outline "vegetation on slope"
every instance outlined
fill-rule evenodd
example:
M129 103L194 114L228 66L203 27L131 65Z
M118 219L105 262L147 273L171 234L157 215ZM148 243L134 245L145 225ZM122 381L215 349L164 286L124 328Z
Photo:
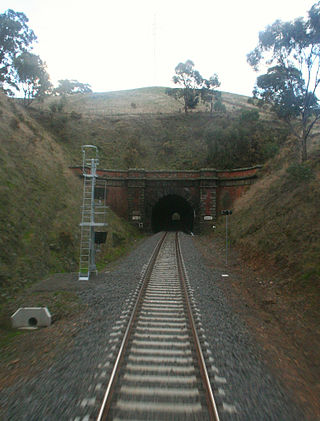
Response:
M0 206L0 261L0 277L1 297L6 298L19 288L53 272L78 271L80 206L82 195L82 183L69 169L68 156L53 136L34 120L26 110L0 93L0 193L1 197ZM111 250L111 255L117 255L123 252L131 238L138 234L109 212L110 225L108 246L100 254L104 260L106 250ZM80 144L75 154L81 159Z
M161 112L170 109L171 100L162 88L152 88L123 93L76 95L70 97L60 106L61 99L51 99L36 108L27 109L19 105L19 100L8 99L5 95L0 95L0 126L1 130L0 155L1 198L0 211L1 235L1 253L0 278L3 296L52 272L76 271L78 266L79 214L81 195L81 181L73 176L67 168L72 165L79 165L81 161L81 144L95 143L99 148L102 167L125 168L131 167L191 169L211 165L213 161L208 161L208 150L209 140L204 136L204 132L212 133L213 127L227 127L229 121L238 122L245 102L242 97L229 95L229 109L235 108L233 114L217 115L212 118L209 113L196 113L186 116L179 112L168 114ZM137 234L130 226L109 212L110 225L107 243L99 254L100 265L124 252L130 242ZM118 105L121 116L105 115L101 112L92 115L92 106L97 96L100 110L106 110L112 101ZM125 115L129 101L129 108L135 112L139 109L140 114ZM155 113L149 113L152 104L162 110ZM247 105L247 110L252 110L253 106ZM256 162L242 161L249 164Z
M319 143L310 154L309 160L302 164L288 162L285 155L289 152L284 149L280 155L266 165L263 176L250 190L250 191L237 202L232 219L232 239L242 250L246 260L250 262L255 266L266 266L277 271L277 277L287 284L291 284L290 289L304 290L314 294L313 299L318 300L320 291L320 264L319 260L320 252L320 227L318 223L320 203L320 182Z
M232 168L242 166L248 166L262 163L277 151L278 145L282 143L286 134L280 127L269 121L269 113L258 112L257 108L247 103L242 96L227 94L222 95L228 111L224 113L197 112L186 115L173 108L172 98L165 94L164 88L145 88L138 90L100 94L78 95L62 99L51 99L32 111L33 115L44 128L50 132L64 149L72 165L78 165L78 152L81 144L91 143L99 147L100 165L105 168L117 168L142 167L148 169L197 169L203 167ZM118 114L112 114L115 106ZM135 104L134 108L129 104Z
M1 256L0 281L2 287L10 285L14 281L16 289L21 284L27 283L46 273L74 268L75 256L75 250L74 246L78 239L74 236L77 217L79 212L80 184L68 170L67 165L61 149L49 135L35 122L28 115L23 108L1 95L0 125L1 129L0 157L1 161L0 169L1 187L0 219L1 231Z
M80 164L81 145L90 143L99 146L100 167L117 168L142 167L148 169L195 169L203 167L232 168L263 163L291 142L286 132L279 124L270 120L270 114L251 105L242 97L230 94L221 95L228 109L226 113L195 112L188 115L179 112L165 113L170 109L172 99L165 94L164 88L147 88L128 92L69 96L60 106L61 98L53 98L26 111L13 101L1 95L1 111L0 122L3 135L1 142L1 168L2 190L1 219L3 230L2 282L35 279L40 275L56 271L77 270L79 204L82 184L69 173L68 167ZM282 151L283 157L273 158L267 166L262 179L239 204L239 210L234 214L235 228L233 236L246 249L270 256L278 263L284 262L289 271L297 270L301 278L310 279L319 271L313 261L317 248L316 243L309 247L294 228L297 221L310 233L312 223L309 216L316 212L317 180L316 160L310 160L304 177L303 168L289 166L296 158L288 154L291 147ZM107 244L101 251L101 262L106 262L107 255L115 257L125 249L131 236L136 234L124 222L111 215L113 219L109 232ZM302 256L309 252L310 258L296 259L296 250ZM309 196L296 201L296 195L308 192ZM113 105L117 104L117 116L111 113ZM292 253L287 252L282 244L287 244ZM149 112L152 104L158 111ZM301 267L293 262L301 259ZM289 246L291 240L295 243L295 247ZM130 107L131 115L125 114Z

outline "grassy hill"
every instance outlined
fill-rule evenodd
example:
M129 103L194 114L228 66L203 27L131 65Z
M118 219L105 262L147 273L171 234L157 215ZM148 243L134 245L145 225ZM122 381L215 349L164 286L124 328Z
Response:
M183 105L165 93L166 87L148 87L136 89L101 93L93 93L82 95L77 95L69 96L65 104L64 111L81 113L87 115L96 115L110 116L129 115L134 116L144 114L169 114L183 112ZM222 102L226 105L227 111L233 111L242 107L251 108L255 107L247 103L248 97L240 95L222 92ZM48 109L51 104L60 104L61 100L54 97L49 99L44 104L37 106L43 110ZM195 112L202 112L206 111L206 106L200 103Z
M51 271L60 271L67 267L74 268L75 252L73 245L77 240L73 235L78 214L80 194L80 184L70 173L62 150L43 128L32 119L25 110L1 94L0 101L0 128L1 132L0 155L1 163L0 167L1 191L0 213L1 235L1 260L0 277L2 287L12 281L26 283L44 273Z
M210 144L212 135L216 130L225 131L233 127L236 132L247 130L246 139L240 136L237 146L232 133L228 142L219 142L219 156L223 149L226 156L234 154L234 158L225 160L225 166L238 167L259 164L269 156L275 139L281 137L279 124L270 121L270 113L260 109L260 118L258 123L251 124L240 121L242 114L248 111L257 112L257 108L247 102L247 97L225 93L221 94L226 108L226 113L217 113L210 115L202 104L193 112L186 115L181 111L182 105L171 97L165 94L165 88L154 88L96 94L76 95L65 98L52 98L32 109L32 115L56 140L60 144L68 158L71 165L77 165L79 161L79 151L82 144L92 143L99 148L101 166L105 168L117 168L142 167L148 169L197 169L202 167L222 165L221 156L214 157L215 153L210 152ZM258 142L256 135L260 133ZM247 154L246 149L252 152Z
M14 101L0 93L0 233L0 301L7 298L20 288L31 283L40 278L54 272L77 271L78 265L80 204L82 197L82 183L69 169L69 156L58 142L55 137L33 118L30 113ZM101 260L109 258L120 253L131 238L137 235L134 230L109 211L108 219L110 224L107 244L101 254ZM81 158L80 150L76 150L79 162Z
M310 291L313 295L313 299L320 299L320 227L319 223L320 195L320 148L311 153L308 161L303 165L284 161L280 168L276 168L273 161L266 165L262 178L236 204L232 226L232 238L236 245L241 248L246 258L253 266L264 265L277 274L275 278L279 280L279 285L286 284L292 282L291 287L298 291Z
M13 100L0 95L1 163L0 171L1 185L0 221L2 226L0 275L2 284L30 281L49 272L77 269L79 205L82 184L69 172L68 167L81 164L81 144L95 144L99 149L101 168L194 169L205 167L230 168L267 163L261 180L239 203L234 216L234 239L251 257L269 256L273 262L297 275L297 279L315 279L320 275L315 256L318 251L318 231L314 231L318 202L319 169L317 163L319 134L312 138L312 153L306 169L289 168L294 159L287 132L268 110L255 108L244 96L222 93L222 100L226 107L226 113L210 115L203 104L195 111L187 115L183 114L181 104L165 94L165 88L154 87L125 91L71 96L66 99L53 97L42 103L35 103L27 111ZM115 233L115 242L108 234L108 255L116 255L134 232L114 215L109 215L112 222L110 231ZM104 249L100 260L104 260L106 255ZM119 248L117 238L123 239ZM296 222L304 231L297 229Z
M258 109L247 102L248 98L222 92L226 113L210 115L203 105L187 116L181 111L183 107L165 93L165 88L154 87L127 91L72 96L64 99L54 97L25 109L15 100L9 99L0 92L0 346L3 350L3 363L11 373L19 345L20 331L10 330L10 315L20 306L48 306L55 321L63 319L71 323L49 340L57 344L67 332L72 335L72 316L85 309L73 289L67 292L64 288L67 276L59 273L78 270L79 229L82 182L70 172L69 167L81 164L81 144L93 144L99 147L100 168L193 169L204 167L228 168L264 164L258 180L236 204L229 223L232 249L240 254L230 271L240 274L229 282L223 282L229 292L245 299L245 313L254 320L262 337L278 352L278 341L274 341L277 331L286 358L292 358L285 343L290 335L304 359L294 356L295 365L303 367L306 358L315 377L314 384L318 385L320 298L320 231L319 220L320 198L320 131L319 126L311 138L309 159L303 166L298 163L294 143L283 126L265 109ZM107 242L98 255L98 269L102 270L108 262L125 253L139 236L136 230L109 210ZM197 239L204 244L213 264L221 267L221 252L224 248L224 222L221 217L217 224L217 230ZM20 363L21 367L29 366L34 346L25 339L27 347ZM37 285L22 289L45 278L49 290L37 290ZM274 360L285 370L288 366L276 351ZM299 376L286 373L299 388ZM281 330L274 329L273 316L280 321ZM262 310L258 315L252 309L261 306ZM267 336L267 325L274 335ZM255 270L247 272L247 264ZM45 363L48 358L46 342Z

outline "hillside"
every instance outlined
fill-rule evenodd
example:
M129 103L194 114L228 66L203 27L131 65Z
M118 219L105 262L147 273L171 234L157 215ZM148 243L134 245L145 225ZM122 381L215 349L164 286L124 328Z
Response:
M265 166L264 175L236 205L232 230L232 237L236 245L241 247L245 255L256 264L260 263L267 259L268 263L272 267L281 269L281 278L295 279L295 288L302 291L307 289L320 296L320 228L319 224L320 192L320 171L319 150L310 154L310 158L305 165L285 163L280 169L276 169L271 166Z
M309 408L315 407L317 415L310 415L309 420L318 419L319 414L320 332L319 326L320 318L320 230L319 219L320 197L320 144L318 138L307 162L303 165L289 163L285 148L277 157L266 164L262 176L236 204L230 223L231 248L239 257L235 265L238 272L237 280L233 284L233 294L245 303L244 316L269 354L272 365L285 381L289 381L298 399L302 399ZM222 220L218 230L225 231Z
M23 286L51 273L78 270L79 213L82 190L81 182L68 170L69 166L81 164L81 144L93 143L99 146L101 167L125 168L129 166L141 166L147 168L190 168L204 165L206 157L206 146L202 140L203 124L212 124L209 116L196 113L189 118L178 112L177 103L164 93L164 88L148 88L139 90L87 95L78 95L69 97L60 111L51 106L62 100L50 97L46 103L34 103L32 108L27 109L19 105L19 100L10 99L0 93L0 166L1 192L0 217L1 228L0 281L2 298L6 298ZM109 232L106 245L99 254L100 265L123 252L131 238L137 235L132 228L109 211ZM116 118L115 113L122 114Z
M1 293L0 298L5 299L9 297L20 288L51 273L78 270L80 205L82 196L82 183L69 169L68 155L54 137L32 118L27 110L0 93L0 213L0 283ZM107 246L108 257L103 249L100 259L104 260L120 253L129 239L137 234L110 211L108 217L110 224ZM76 152L78 163L81 159L80 145Z
M22 108L19 103L0 94L0 339L2 379L20 380L28 370L32 373L38 365L47 367L47 362L54 357L54 350L72 343L74 332L83 325L76 327L74 321L79 313L83 314L84 325L90 323L86 314L86 306L79 298L77 290L91 288L94 282L79 286L76 275L78 263L80 206L82 191L82 182L68 168L81 163L81 144L93 144L99 147L100 168L195 169L204 167L231 168L263 164L258 180L242 198L237 201L229 221L231 244L228 267L225 263L225 220L218 218L216 230L193 238L209 265L219 274L228 271L229 276L219 281L236 313L244 318L264 352L270 357L270 365L284 381L289 383L304 406L319 411L320 275L320 232L319 219L320 197L320 138L318 126L310 140L308 161L303 165L297 163L297 152L287 131L270 113L249 104L246 97L225 93L221 94L228 112L210 115L203 107L185 116L178 103L165 94L165 88L146 88L130 91L71 96L66 99L50 98L43 103L33 103L29 109ZM141 235L130 225L108 210L108 241L98 254L98 270L110 271L106 264L122 255L135 245ZM19 306L48 306L56 323L39 341L32 342L38 336L11 329L10 316ZM94 297L94 306L100 299L97 293ZM123 293L128 293L122 284Z
M181 106L172 98L165 94L165 88L152 87L128 91L76 95L65 98L53 97L42 103L35 103L28 111L19 106L17 102L1 96L1 172L2 188L1 221L4 228L2 278L8 280L34 279L40 274L64 270L76 270L78 233L79 201L81 194L81 183L70 174L68 167L81 164L81 144L95 144L99 148L100 168L195 169L203 167L230 168L267 163L261 180L239 204L234 216L235 223L234 240L252 256L269 256L279 266L307 279L319 276L315 262L318 248L310 241L318 235L310 235L317 210L318 179L317 156L319 145L318 135L314 135L310 165L312 176L307 182L301 174L290 175L286 170L290 163L290 140L285 129L264 109L259 109L248 103L247 97L226 93L221 93L227 112L211 115L201 106L195 111L187 115L181 112ZM114 224L122 233L120 237L127 237L123 223L115 220ZM296 225L305 227L301 236ZM279 218L284 205L288 212ZM108 238L109 246L113 243L111 234ZM309 238L309 243L302 239Z
M51 98L42 104L35 104L31 111L34 118L53 136L63 149L71 165L77 165L80 145L90 143L99 147L101 167L125 169L131 167L142 167L148 169L198 169L202 167L243 167L262 163L277 149L277 145L282 143L283 129L275 122L270 122L270 114L249 104L247 97L225 93L221 94L227 112L211 114L206 112L203 103L193 112L186 115L181 111L181 104L165 94L165 88L145 88L134 90L96 94L76 95L65 98ZM259 115L256 121L244 121L243 116L247 112ZM221 141L221 137L228 137L227 141ZM222 153L226 159L222 160Z
M166 87L148 87L143 88L128 90L100 93L93 93L82 95L77 95L69 96L65 104L64 111L68 113L73 112L82 113L86 115L101 116L122 116L148 114L166 114L179 113L183 111L183 105L165 93ZM243 107L250 108L255 108L247 102L248 97L240 95L222 92L222 100L229 112ZM44 111L54 104L58 104L65 101L53 96L47 100L44 104L38 104L37 107ZM206 106L200 102L195 112L202 112L206 111Z

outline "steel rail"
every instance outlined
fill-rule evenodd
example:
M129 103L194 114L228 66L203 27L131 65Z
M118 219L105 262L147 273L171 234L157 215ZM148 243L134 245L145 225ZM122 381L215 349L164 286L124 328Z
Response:
M186 275L183 263L178 233L176 233L176 250L178 266L179 275L182 282L185 299L189 321L191 328L196 348L196 352L199 366L204 388L206 393L206 398L210 416L210 420L218 421L220 420L211 385L204 357L202 351L201 346L197 332L195 323L190 304L190 302L186 284Z
M167 234L166 232L159 241L149 261L149 263L143 277L143 281L135 304L126 328L113 369L110 378L97 419L97 421L103 421L107 418L110 407L115 384L117 378L119 373L120 365L125 353L133 323L136 317L141 300L152 271L153 267L158 255L160 249Z

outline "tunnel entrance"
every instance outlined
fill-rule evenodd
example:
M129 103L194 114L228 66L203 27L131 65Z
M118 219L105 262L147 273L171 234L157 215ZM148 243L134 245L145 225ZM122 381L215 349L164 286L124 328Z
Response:
M180 196L176 195L167 195L159 200L152 209L152 218L151 223L153 232L166 231L171 231L180 230L188 233L193 231L194 217L194 210L186 200Z

